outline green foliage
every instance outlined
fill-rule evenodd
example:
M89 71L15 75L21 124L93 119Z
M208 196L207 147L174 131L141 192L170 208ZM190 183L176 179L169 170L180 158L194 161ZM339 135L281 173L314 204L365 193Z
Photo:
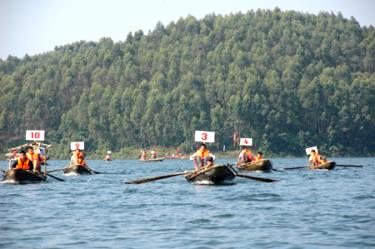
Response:
M146 35L141 31L128 34L126 41L114 43L110 38L103 38L98 42L80 42L58 47L54 51L21 59L11 56L5 61L0 60L0 125L1 151L23 142L26 129L43 129L47 131L47 140L65 153L71 140L85 140L89 151L103 152L107 150L133 155L132 151L153 146L193 148L193 130L211 130L217 132L215 148L233 149L232 134L237 130L243 137L253 137L257 147L269 153L302 155L306 146L317 145L331 154L373 155L375 150L375 31L373 27L361 27L353 18L349 20L337 15L322 12L318 15L305 14L292 11L282 12L277 9L252 11L224 16L211 14L199 20L191 16L180 19L165 26L159 22L153 31Z

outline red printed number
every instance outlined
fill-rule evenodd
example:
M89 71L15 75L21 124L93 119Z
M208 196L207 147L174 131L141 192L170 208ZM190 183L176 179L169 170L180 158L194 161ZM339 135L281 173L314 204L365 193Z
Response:
M79 143L76 143L75 147L76 145L76 149L79 149L80 146Z
M40 133L38 132L31 132L31 138L34 139L39 139L40 137Z
M203 133L201 134L201 138L203 141L207 140L208 133L207 135L207 133Z

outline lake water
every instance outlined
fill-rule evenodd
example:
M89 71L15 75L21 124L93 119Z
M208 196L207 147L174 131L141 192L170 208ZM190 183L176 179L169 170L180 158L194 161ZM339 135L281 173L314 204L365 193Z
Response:
M197 185L189 183L181 176L138 185L123 184L125 179L135 179L192 169L192 162L187 160L166 160L162 162L144 163L133 160L117 160L110 162L88 160L90 167L105 174L85 176L65 176L58 172L50 173L67 181L62 182L49 178L48 182L39 184L18 185L0 184L0 248L180 248L202 249L207 248L375 248L375 158L332 158L339 164L348 164L363 165L363 168L350 168L338 167L331 171L311 171L306 169L278 171L270 173L247 173L255 176L281 180L275 183L267 183L236 177L234 185L217 186ZM307 158L286 159L272 158L275 169L306 165ZM67 161L49 161L49 170L60 168L67 164ZM0 168L7 169L7 162L0 161ZM226 163L235 160L217 160Z

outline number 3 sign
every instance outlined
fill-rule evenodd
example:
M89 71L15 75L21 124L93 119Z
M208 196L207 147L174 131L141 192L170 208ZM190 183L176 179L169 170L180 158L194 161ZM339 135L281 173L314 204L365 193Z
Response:
M26 133L26 140L33 141L44 141L45 139L45 131L43 130L27 130Z
M195 142L201 142L214 143L215 137L215 132L203 131L195 131Z

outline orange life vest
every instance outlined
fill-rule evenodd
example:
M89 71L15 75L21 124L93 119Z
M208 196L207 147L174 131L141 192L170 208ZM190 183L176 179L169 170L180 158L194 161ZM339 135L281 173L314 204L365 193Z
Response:
M30 170L31 170L30 167L30 161L27 157L25 161L22 161L20 157L17 161L18 161L16 167L17 169Z
M240 157L243 162L248 162L252 161L253 157L252 153L250 149L246 148L247 149L243 149L241 152Z
M201 165L199 166L204 166L205 162L205 158L209 156L210 155L210 151L206 149L204 150L198 150L196 153L196 160L197 164Z
M32 161L33 165L36 166L36 170L40 171L40 167L41 163L40 155L38 153L32 152L34 153L28 153L26 154L28 159L31 161Z
M257 162L263 160L263 156L258 155L260 156L257 155L254 160L254 162Z

